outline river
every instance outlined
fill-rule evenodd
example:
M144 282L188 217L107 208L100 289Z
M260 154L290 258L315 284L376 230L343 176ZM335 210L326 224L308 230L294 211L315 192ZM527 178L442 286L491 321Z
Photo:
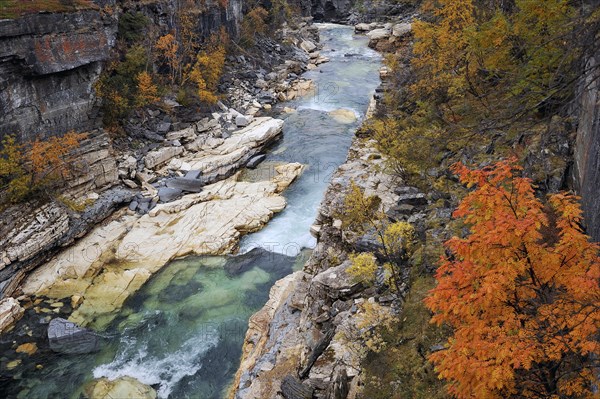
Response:
M309 231L332 174L345 159L354 133L365 114L371 97L378 83L379 55L368 47L365 36L355 36L351 27L320 23L321 42L325 45L321 53L331 61L303 75L315 82L315 91L284 105L298 111L274 116L285 119L283 138L271 148L265 162L256 170L246 174L246 178L253 180L269 178L276 162L300 162L308 166L305 172L285 193L288 203L287 208L260 231L243 238L239 255L222 257L189 257L171 262L154 275L137 293L130 298L110 326L102 333L106 338L101 352L85 355L57 355L44 348L44 342L39 342L40 351L12 370L1 369L0 398L80 398L84 385L95 378L130 376L156 389L160 398L222 398L237 369L249 317L264 305L274 282L302 266L315 242ZM29 312L20 323L39 323L45 317ZM340 109L346 110L342 118L329 112ZM10 344L5 338L1 344L4 349ZM10 357L5 356L1 360L5 366Z

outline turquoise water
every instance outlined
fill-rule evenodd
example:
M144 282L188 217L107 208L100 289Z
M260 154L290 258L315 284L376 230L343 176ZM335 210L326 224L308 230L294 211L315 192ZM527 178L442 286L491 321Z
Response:
M0 347L4 354L0 361L0 397L15 398L80 398L85 384L96 378L130 376L156 389L160 398L222 398L237 369L249 317L264 305L274 282L302 266L315 242L308 232L332 174L345 159L353 135L367 109L371 95L378 84L379 55L367 48L366 38L354 36L351 27L326 24L320 26L321 38L325 48L320 52L331 60L304 75L315 82L316 92L284 105L298 109L295 113L280 115L285 121L284 136L270 152L259 172L264 172L267 179L273 172L270 166L275 162L300 162L307 165L306 171L285 193L289 206L262 230L243 238L241 245L241 255L224 257L190 257L172 262L162 269L128 300L116 319L102 334L106 337L100 353L85 355L58 355L51 352L43 338L50 315L28 312L13 333L0 338ZM14 360L14 343L31 341L29 334L37 338L39 350L34 356L17 355L23 362L11 370L6 369L8 362ZM340 123L327 113L338 109L350 110L359 118L351 123Z

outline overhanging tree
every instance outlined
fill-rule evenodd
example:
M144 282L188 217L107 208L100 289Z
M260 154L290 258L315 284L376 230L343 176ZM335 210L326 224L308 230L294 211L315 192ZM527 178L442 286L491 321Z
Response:
M464 220L471 233L465 238L454 237L446 243L450 254L442 260L437 273L438 285L424 302L434 314L432 321L452 327L453 333L444 350L432 354L430 359L435 365L440 377L448 381L449 392L458 398L593 398L597 387L600 315L600 291L599 287L600 263L597 244L590 243L580 227L582 216L576 197L565 193L551 195L545 204L535 197L530 181L516 175L519 170L512 160L479 170L470 170L460 163L453 168L465 185L477 187L461 203L454 215Z

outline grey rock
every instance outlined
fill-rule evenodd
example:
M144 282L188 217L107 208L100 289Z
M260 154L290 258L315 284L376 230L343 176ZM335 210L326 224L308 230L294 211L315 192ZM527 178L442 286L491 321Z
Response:
M69 354L84 354L100 351L100 340L98 335L92 331L79 326L62 318L55 318L50 321L47 332L51 350L58 353Z
M268 86L266 81L262 79L257 79L254 86L257 88L262 89L266 88Z
M180 197L182 193L182 190L174 188L165 187L161 187L158 191L158 194L160 201L164 203L173 201Z
M192 192L197 193L201 191L204 184L201 179L191 179L184 177L178 177L174 178L166 180L166 186L170 188L177 189L184 191Z
M256 168L266 157L266 154L260 154L250 159L247 164L246 167L252 169Z
M139 204L138 201L132 201L129 205L129 210L134 211L136 210Z
M169 130L171 127L171 123L167 122L161 122L157 125L156 129L159 134L166 134Z
M190 179L197 179L200 177L201 173L201 171L199 170L190 170L185 174L185 178Z
M253 117L248 115L242 115L240 114L236 116L235 121L236 125L239 127L244 127L248 125L252 121Z

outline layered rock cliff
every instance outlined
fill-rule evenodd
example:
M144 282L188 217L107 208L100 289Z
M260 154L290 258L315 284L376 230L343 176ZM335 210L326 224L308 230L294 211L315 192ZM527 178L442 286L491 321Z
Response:
M102 71L102 63L106 61L115 42L117 27L116 19L97 10L85 10L80 12L35 14L12 20L0 20L0 110L0 136L16 134L21 141L61 134L69 130L88 130L93 126L95 100L93 86Z

